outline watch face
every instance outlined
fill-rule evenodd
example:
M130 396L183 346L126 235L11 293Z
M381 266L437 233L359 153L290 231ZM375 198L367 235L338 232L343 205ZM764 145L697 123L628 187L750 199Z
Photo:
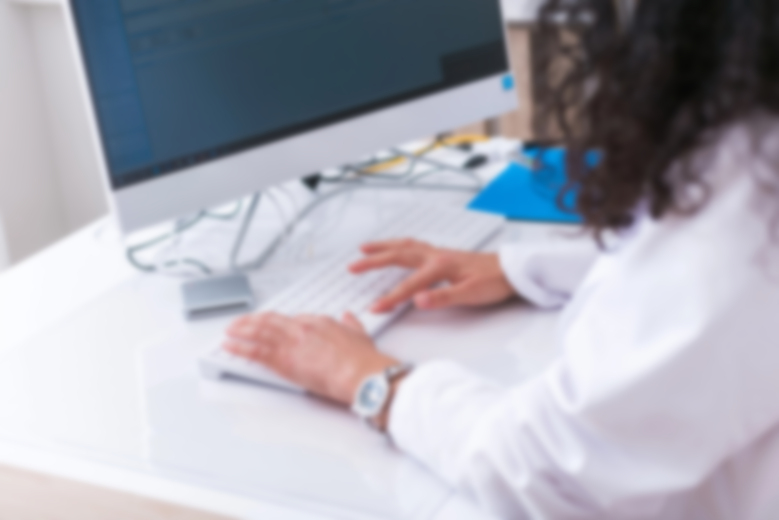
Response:
M359 389L356 401L353 408L355 412L362 417L374 417L381 413L389 393L389 385L385 377L380 375L369 378L365 381Z

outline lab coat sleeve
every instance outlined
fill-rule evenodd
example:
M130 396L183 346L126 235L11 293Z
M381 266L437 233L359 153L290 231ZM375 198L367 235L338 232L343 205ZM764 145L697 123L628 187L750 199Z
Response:
M565 311L561 338L564 355L547 372L516 388L500 388L449 361L437 361L421 366L401 384L391 410L390 434L398 446L503 519L621 519L662 518L671 497L700 486L717 467L779 423L779 390L776 310L779 306L779 252L766 245L770 240L767 220L756 211L759 187L747 174L726 185L695 218L669 218L659 223L645 221L629 245L599 262ZM738 172L738 161L726 166Z
M519 295L538 307L550 309L559 308L566 304L599 256L599 249L594 239L588 234L565 239L538 243L526 243L522 242L507 244L501 247L499 254L501 266L509 281Z

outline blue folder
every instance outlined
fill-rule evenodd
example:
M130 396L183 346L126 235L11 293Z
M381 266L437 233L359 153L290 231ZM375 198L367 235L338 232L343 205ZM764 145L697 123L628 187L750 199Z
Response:
M533 168L513 163L482 191L469 205L469 209L501 215L513 220L520 220L571 224L582 223L582 218L575 212L575 191L569 191L563 199L563 209L558 206L558 195L566 183L565 150L559 148L538 150L525 153L528 159L537 165ZM592 153L587 158L587 163L594 166L598 159L596 154Z

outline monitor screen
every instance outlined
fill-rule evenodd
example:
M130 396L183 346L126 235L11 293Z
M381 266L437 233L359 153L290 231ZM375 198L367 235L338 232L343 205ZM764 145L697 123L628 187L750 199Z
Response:
M508 69L499 0L71 0L113 187L119 189L252 147L497 74Z

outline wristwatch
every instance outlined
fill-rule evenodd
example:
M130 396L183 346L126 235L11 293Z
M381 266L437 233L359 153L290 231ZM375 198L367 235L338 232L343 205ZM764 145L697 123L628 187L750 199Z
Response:
M391 396L392 385L394 381L411 371L414 365L408 364L400 364L388 368L382 372L367 377L359 386L352 405L352 411L359 417L372 426L376 426L374 420L380 416L386 407Z

